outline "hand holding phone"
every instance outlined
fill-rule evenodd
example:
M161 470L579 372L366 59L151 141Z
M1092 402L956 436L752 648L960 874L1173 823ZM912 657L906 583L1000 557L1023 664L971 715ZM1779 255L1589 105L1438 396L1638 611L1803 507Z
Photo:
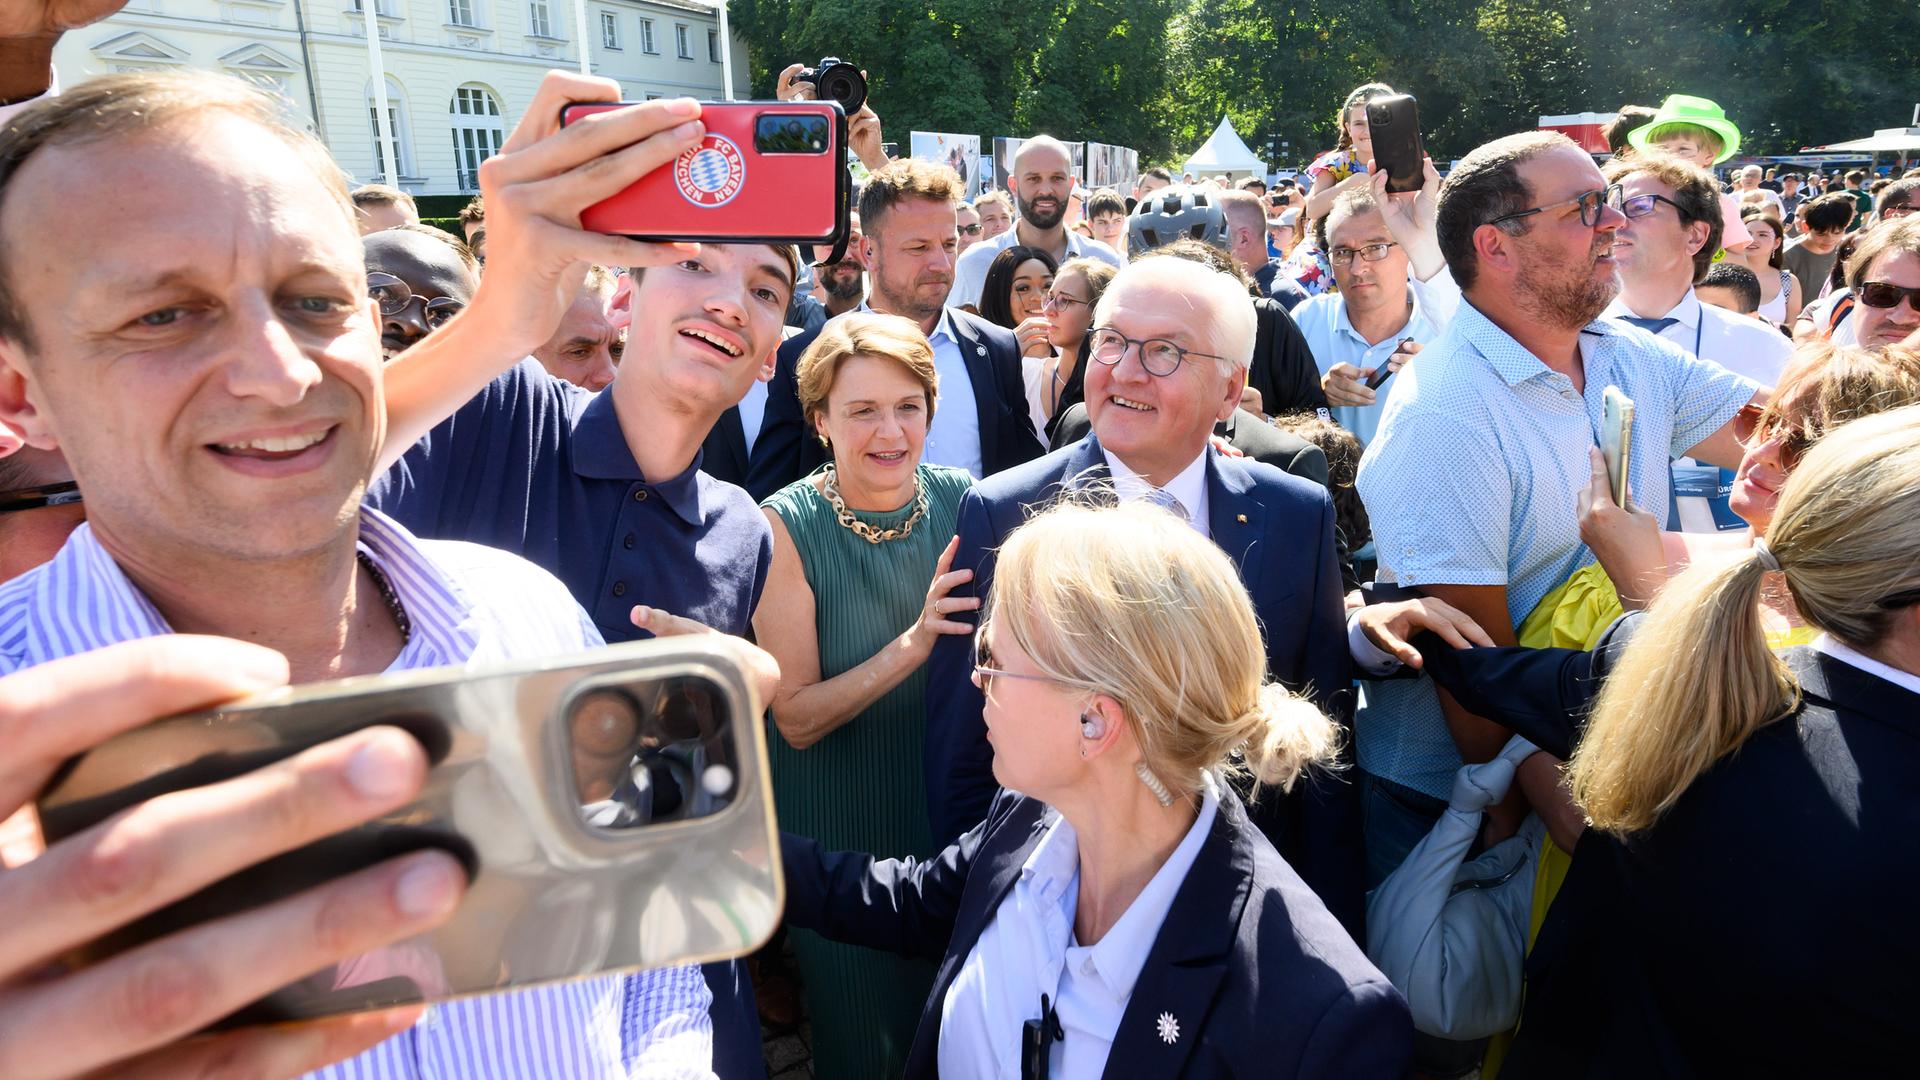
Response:
M1365 105L1375 165L1388 174L1387 193L1419 191L1424 183L1423 163L1425 158L1416 98L1402 94L1372 99Z
M1629 510L1628 479L1631 466L1631 443L1634 418L1634 401L1616 386L1607 386L1603 395L1603 417L1600 438L1600 448L1607 467L1610 484L1610 494L1617 506Z
M123 1072L134 1057L155 1074L195 1075L244 1061L279 1074L297 1074L352 1056L411 1025L418 1008L333 1019L302 1029L249 1028L185 1042L188 1036L286 983L427 930L449 918L465 889L458 862L432 850L402 856L247 912L213 918L155 939L141 957L113 957L76 972L48 966L225 877L338 829L354 827L408 802L419 792L428 769L420 745L393 728L374 728L329 741L272 765L213 784L190 786L163 800L137 800L113 823L54 839L37 858L0 874L0 982L9 1003L0 1026L0 1056L14 1076ZM158 756L161 746L142 735L150 719L286 684L285 658L246 643L183 634L114 645L0 678L0 730L7 732L8 752L0 761L0 818L9 814L74 755L121 738ZM153 978L160 962L178 966L169 978ZM189 976L199 989L189 996L177 992Z
M1415 354L1419 352L1422 346L1409 336L1401 340L1388 362L1375 369L1365 384L1368 389L1376 391Z

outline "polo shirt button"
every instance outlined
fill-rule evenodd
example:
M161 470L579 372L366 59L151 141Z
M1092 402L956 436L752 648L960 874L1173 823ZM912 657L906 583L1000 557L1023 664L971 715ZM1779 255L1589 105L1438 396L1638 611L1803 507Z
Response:
M648 492L644 489L639 489L634 492L633 499L637 502L644 502L648 497Z
M627 584L623 581L617 581L612 588L612 594L616 597L620 597L624 596L627 590Z
M623 547L626 549L632 549L636 543L636 537L634 533L629 532L623 539Z

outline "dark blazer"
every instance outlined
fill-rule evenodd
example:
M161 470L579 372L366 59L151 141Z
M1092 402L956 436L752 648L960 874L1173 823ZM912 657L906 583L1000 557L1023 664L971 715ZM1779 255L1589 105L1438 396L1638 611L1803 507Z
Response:
M1211 536L1237 564L1264 630L1268 670L1274 678L1306 693L1344 723L1351 675L1330 497L1325 489L1260 463L1208 452L1207 477ZM930 656L926 689L925 778L934 840L948 844L982 819L997 789L983 717L984 698L971 681L971 638L943 634ZM1358 789L1342 775L1316 770L1296 783L1292 792L1265 791L1257 804L1255 822L1355 937L1360 938L1364 903ZM959 545L952 569L973 569L974 579L951 594L986 596L992 587L996 551L1013 529L1049 502L1109 473L1095 436L985 481L964 496L957 516Z
M708 434L702 446L701 470L716 479L742 487L746 486L749 466L749 458L742 420L738 406L726 410Z
M1105 1077L1270 1077L1387 1078L1407 1075L1413 1033L1406 1003L1248 820L1235 799L1222 799L1218 815L1160 927L1113 1038ZM788 922L841 942L934 959L939 965L904 1072L908 1078L936 1076L943 1005L953 981L1057 813L1036 800L1003 792L984 821L933 859L877 861L863 853L824 853L814 841L782 833ZM1158 1037L1158 1016L1172 1014L1180 1032L1171 1044Z
M1262 421L1244 410L1236 409L1228 419L1217 424L1214 432L1248 457L1326 487L1328 483L1328 466L1324 451L1307 440ZM1081 403L1070 406L1055 419L1051 450L1058 450L1086 438L1091 429L1085 405Z
M1026 398L1018 343L1012 332L964 311L948 309L962 358L966 362L976 402L984 471L988 476L1042 455L1043 446L1032 425ZM797 394L796 368L799 357L818 336L818 330L791 337L780 346L760 435L756 441L745 487L756 500L762 500L826 462L826 451L804 422Z
M1328 408L1329 404L1321 387L1318 366L1304 337L1285 308L1278 302L1263 296L1252 300L1256 311L1256 334L1255 349L1248 376L1248 384L1262 395L1261 410L1269 415Z
M1804 692L1800 704L1699 777L1654 827L1626 842L1589 828L1577 847L1570 870L1530 953L1524 1016L1501 1079L1592 1076L1837 1077L1912 1075L1917 1020L1912 972L1920 969L1920 935L1912 906L1920 888L1920 862L1912 857L1920 826L1920 695L1806 646L1781 652Z

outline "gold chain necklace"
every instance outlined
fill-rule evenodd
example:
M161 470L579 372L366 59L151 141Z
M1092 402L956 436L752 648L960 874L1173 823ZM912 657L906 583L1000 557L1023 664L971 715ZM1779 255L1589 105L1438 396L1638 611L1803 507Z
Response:
M916 474L914 509L905 520L893 528L881 530L856 518L844 501L839 490L836 467L830 462L826 467L823 482L823 492L835 512L839 524L871 544L875 544L908 537L917 523L924 517L930 507L924 486Z

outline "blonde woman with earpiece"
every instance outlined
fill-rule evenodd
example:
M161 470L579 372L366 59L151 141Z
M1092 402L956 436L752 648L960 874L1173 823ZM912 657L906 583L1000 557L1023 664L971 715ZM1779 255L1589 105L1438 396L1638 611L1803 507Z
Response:
M1920 965L1920 925L1912 912L1920 878L1920 406L1908 406L1844 424L1811 448L1783 487L1765 539L1722 561L1697 563L1665 585L1610 675L1566 773L1589 826L1534 946L1521 1027L1500 1079L1594 1075L1727 1076L1863 1076L1905 1073L1916 1041L1913 974ZM1810 645L1770 651L1760 596L1777 574L1800 617L1823 633Z
M1064 505L1045 511L1009 535L976 646L974 679L983 692L995 776L1003 788L984 821L930 861L878 860L860 853L826 853L813 841L783 834L789 922L839 941L935 959L940 965L906 1064L911 1077L1400 1077L1411 1062L1411 1025L1405 1002L1250 821L1228 781L1238 773L1284 787L1336 751L1336 726L1311 704L1268 680L1254 608L1230 558L1181 518L1144 501L1104 508Z

